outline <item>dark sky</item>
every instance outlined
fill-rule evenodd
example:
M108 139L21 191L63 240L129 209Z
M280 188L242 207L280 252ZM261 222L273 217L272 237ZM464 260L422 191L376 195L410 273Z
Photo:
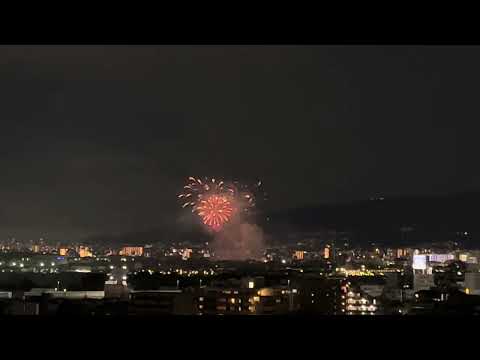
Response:
M176 196L188 176L212 176L243 180L262 179L270 196L268 209L284 209L322 203L350 201L379 195L388 196L446 193L479 190L480 179L478 134L480 79L480 47L330 46L303 47L283 46L31 46L1 46L0 51L0 164L0 239L10 236L25 239L42 237L73 239L96 233L116 233L145 230L176 218L179 213Z

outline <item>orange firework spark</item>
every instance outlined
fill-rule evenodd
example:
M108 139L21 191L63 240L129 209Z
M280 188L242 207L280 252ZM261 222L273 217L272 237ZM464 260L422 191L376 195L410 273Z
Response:
M233 215L234 209L232 202L225 196L217 195L210 195L205 199L200 201L199 205L196 208L197 213L202 219L203 223L211 228L216 231L220 230L224 224L228 222Z
M192 213L195 213L202 219L203 223L215 231L219 231L236 214L245 213L255 206L255 196L247 187L236 182L226 182L212 178L204 178L203 180L193 177L188 177L188 184L184 186L184 192L177 197L182 200L182 208L192 207ZM256 187L260 186L259 182Z

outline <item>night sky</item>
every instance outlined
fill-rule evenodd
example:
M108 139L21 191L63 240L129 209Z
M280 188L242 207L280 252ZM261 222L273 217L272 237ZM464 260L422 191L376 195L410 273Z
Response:
M146 230L167 222L177 221L181 213L176 197L188 176L210 176L247 181L262 180L270 196L268 210L359 200L375 196L431 195L480 190L479 140L480 47L390 46L318 46L314 47L274 46L1 46L0 51L0 165L0 239L12 236L22 239L73 239L95 234Z

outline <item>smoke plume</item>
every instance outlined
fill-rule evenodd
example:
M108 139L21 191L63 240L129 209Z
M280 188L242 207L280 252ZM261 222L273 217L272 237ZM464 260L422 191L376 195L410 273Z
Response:
M264 241L264 237L262 229L256 225L245 223L234 223L227 226L216 235L211 245L217 259L224 260L260 260L264 253L265 248Z

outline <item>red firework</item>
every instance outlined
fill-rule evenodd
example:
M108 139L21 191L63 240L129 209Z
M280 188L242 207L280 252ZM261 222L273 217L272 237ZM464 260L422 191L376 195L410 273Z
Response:
M226 196L213 194L201 200L195 209L197 213L202 219L203 223L211 228L215 231L219 231L225 223L229 221L232 216L234 212L234 207L231 200Z
M182 201L182 208L190 207L192 212L198 215L204 224L215 231L220 231L224 225L230 221L235 216L248 213L256 204L256 194L261 185L260 180L254 187L255 191L251 191L248 187L235 181L231 182L226 182L206 177L202 179L189 176L187 185L184 186L184 192L176 196Z

